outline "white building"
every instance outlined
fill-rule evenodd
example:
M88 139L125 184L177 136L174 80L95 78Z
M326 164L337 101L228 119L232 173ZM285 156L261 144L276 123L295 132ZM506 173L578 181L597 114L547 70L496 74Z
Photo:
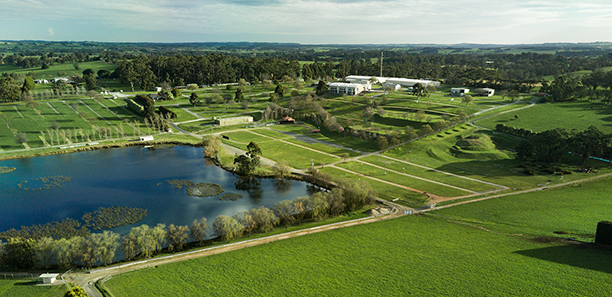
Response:
M453 96L460 96L460 97L465 95L465 94L469 93L469 89L465 88L451 88L451 90L450 95Z
M383 90L385 90L388 88L386 87L390 87L395 91L396 91L400 90L402 86L399 84L397 84L389 82L385 82L382 86Z
M383 84L386 80L387 79L383 77L367 76L350 75L345 78L345 81L352 83L360 84L371 83L371 79L374 78L374 83L378 83Z
M140 141L153 141L154 139L154 137L150 135L146 135L148 136L140 136Z
M369 84L365 85L364 84L348 83L330 83L329 86L329 93L335 94L339 94L356 95L362 92L371 89L365 86L370 86Z
M54 283L59 275L59 274L44 273L39 276L39 280L40 278L44 284L50 284Z
M402 87L412 87L418 83L422 85L424 88L428 86L440 87L440 82L427 80L412 79L404 78L387 78L385 83L388 84L398 84Z
M36 79L38 80L34 80L35 84L48 84L49 82L48 80L44 79Z
M494 95L495 91L494 89L488 88L479 88L475 90L475 93L481 96L485 96L490 97Z

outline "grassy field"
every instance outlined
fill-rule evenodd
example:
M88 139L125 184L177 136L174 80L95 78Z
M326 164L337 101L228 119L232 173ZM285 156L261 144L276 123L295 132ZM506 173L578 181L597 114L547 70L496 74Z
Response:
M583 183L565 187L561 189L549 189L525 194L502 197L472 204L460 205L438 211L434 213L460 218L471 222L478 222L481 226L503 232L527 232L531 234L546 236L552 236L575 237L590 241L594 239L597 223L604 220L610 220L609 211L612 207L612 202L609 198L611 178L607 178L597 181ZM555 235L555 230L567 233L563 235Z
M290 166L299 169L304 169L311 166L311 159L317 165L325 164L340 160L340 158L322 154L310 150L285 143L264 136L260 136L246 131L226 133L224 135L229 137L231 140L223 140L226 144L245 150L248 143L252 141L258 144L262 151L262 156L276 161L283 160L287 161Z
M584 130L592 125L597 127L606 134L612 134L612 126L610 123L612 120L612 109L607 105L585 102L571 102L567 103L554 103L538 104L532 107L516 111L490 117L476 122L477 125L483 126L492 129L498 124L531 130L535 132L540 132L556 128L564 128L569 131L576 129L580 131ZM519 116L515 120L515 115Z
M539 186L556 184L568 181L586 178L593 174L579 173L575 172L571 175L557 176L541 172L535 175L525 175L519 167L520 163L513 158L513 154L505 150L511 149L518 144L515 139L501 134L484 131L476 132L476 128L466 125L457 127L392 149L383 153L384 155L413 163L456 174L507 186L516 190L532 188ZM484 150L462 150L458 152L451 151L452 147L458 145L460 140L475 133L483 133L489 137L491 142L483 144ZM598 169L600 173L610 172L605 163L592 160L588 160L586 165ZM490 148L492 143L495 148ZM573 166L576 168L585 166Z
M425 204L429 199L428 197L420 193L419 193L394 186L382 182L369 179L347 172L343 170L331 167L323 167L321 171L332 175L335 177L342 177L351 180L358 180L365 179L375 192L377 197L388 201L392 201L399 204L415 208L419 207Z
M486 184L470 180L449 175L400 162L376 155L372 155L359 160L380 166L383 166L390 169L402 172L451 185L460 187L478 192L482 192L496 189L496 187Z
M75 69L72 62L61 64L55 64L46 69L41 69L40 67L34 68L21 68L10 65L0 65L0 73L17 73L27 75L31 73L35 74L36 79L48 79L61 76L82 75L82 72L86 69L92 69L96 73L100 70L104 69L113 72L118 66L98 61L94 61L92 62L85 62L79 63L79 70ZM58 72L64 73L59 76Z
M0 297L23 297L27 296L54 297L59 297L63 296L69 290L65 285L57 286L36 286L36 280L8 280L0 279Z
M609 265L612 256L609 252L575 247L571 245L538 243L521 237L497 234L427 215L404 217L397 219L314 234L271 243L228 253L145 269L116 276L105 283L115 296L147 295L164 296L193 296L280 295L371 296L375 295L398 296L414 295L443 296L497 296L501 295L544 296L576 295L589 296L606 296L612 289L609 275L612 271Z
M376 167L363 163L353 161L349 162L340 163L336 166L356 172L404 186L441 196L450 197L461 196L470 194L470 192L465 191L437 184L392 172L381 168Z

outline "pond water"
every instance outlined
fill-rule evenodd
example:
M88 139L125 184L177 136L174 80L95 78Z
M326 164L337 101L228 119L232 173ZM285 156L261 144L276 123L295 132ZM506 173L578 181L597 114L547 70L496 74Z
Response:
M147 209L147 216L141 221L133 225L115 228L115 232L124 233L134 226L145 224L153 226L159 223L181 225L190 225L194 219L207 218L209 225L219 215L233 215L238 212L262 206L271 207L279 201L310 195L313 188L307 183L294 181L277 181L273 179L253 180L249 183L240 183L241 179L203 159L203 148L175 146L162 149L150 149L139 147L108 149L39 157L0 161L0 167L13 167L17 169L9 173L0 173L0 231L69 218L80 220L85 213L92 212L101 207L120 206L137 207ZM211 197L195 197L188 195L185 187L177 189L166 182L172 179L219 184L225 190L223 194ZM54 184L47 188L36 178L61 176L70 180ZM243 194L244 198L234 201L220 201L220 196L228 193Z

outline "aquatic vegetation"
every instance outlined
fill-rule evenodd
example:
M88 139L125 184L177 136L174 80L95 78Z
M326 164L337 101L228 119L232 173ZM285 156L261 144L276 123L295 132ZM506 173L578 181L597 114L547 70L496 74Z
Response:
M211 183L199 183L189 187L187 190L189 195L193 196L204 197L209 197L213 196L218 195L224 192L224 191L220 185Z
M40 186L35 188L29 188L25 185L29 182L27 181L23 181L18 184L18 187L26 191L29 190L35 191L39 191L45 189L49 189L55 187L64 187L63 183L70 181L73 177L59 176L52 176L50 177L41 177L33 179L35 186Z
M3 232L0 232L0 239L6 240L9 238L15 238L20 237L25 239L30 238L36 239L44 237L51 237L55 239L64 238L70 238L76 236L81 236L85 237L89 235L90 231L78 221L70 218L67 218L60 221L49 222L43 225L22 226L20 230L17 230L13 228Z
M114 206L112 207L102 207L93 212L83 215L82 219L85 223L85 227L92 228L95 230L110 229L121 226L133 224L143 219L147 215L147 210L142 208L121 206Z
M166 182L174 187L174 188L181 189L184 187L190 187L194 185L195 185L195 183L191 181L187 180L182 180L175 179L171 180L167 180Z
M220 197L220 200L225 201L235 201L244 197L245 196L240 194L234 193L227 193Z
M13 167L4 167L0 166L0 174L4 173L8 173L12 172L17 169Z

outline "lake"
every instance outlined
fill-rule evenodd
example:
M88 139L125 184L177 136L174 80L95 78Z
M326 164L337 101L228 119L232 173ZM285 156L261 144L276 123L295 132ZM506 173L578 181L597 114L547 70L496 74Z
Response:
M181 225L190 225L194 219L207 218L210 226L217 215L233 215L238 212L262 206L270 208L279 201L312 194L312 188L308 183L295 181L279 181L272 179L253 180L250 184L240 183L241 179L203 159L203 148L174 146L158 149L135 147L98 150L47 156L0 161L0 167L16 167L13 172L0 174L0 231L69 218L80 220L85 213L92 212L101 207L120 206L137 207L147 209L147 216L141 221L133 225L115 228L114 232L125 233L132 227L143 224L153 226L159 223ZM220 195L210 197L194 197L187 194L186 188L176 189L166 181L176 179L219 184L228 193L243 194L244 198L233 201L220 201ZM61 176L70 180L45 187L39 178Z

